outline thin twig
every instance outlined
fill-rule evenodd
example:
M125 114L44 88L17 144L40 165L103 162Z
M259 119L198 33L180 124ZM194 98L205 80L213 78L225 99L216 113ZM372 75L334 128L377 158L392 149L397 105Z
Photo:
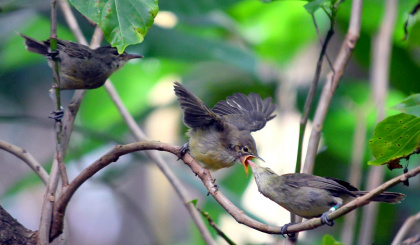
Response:
M41 218L39 226L39 231L38 242L42 245L49 243L49 237L50 225L52 217L56 191L58 183L59 175L61 173L63 180L67 180L66 170L65 172L63 149L61 142L62 142L62 131L63 127L61 119L59 120L55 120L56 142L56 153L53 161L49 180L44 197L41 213ZM52 57L51 62L53 77L53 85L51 91L55 98L56 108L57 112L61 110L60 85L59 68L59 64L58 60ZM57 23L56 0L51 0L51 23L50 44L50 48L49 52L52 54L57 52Z
M394 239L391 245L400 245L403 239L420 220L420 212L418 213L407 218L403 225L401 227Z
M365 108L357 106L354 102L353 104L355 108L352 113L355 115L356 126L355 124L355 131L353 137L351 164L350 174L348 178L348 182L359 189L361 182L361 176L363 160L366 144L366 112ZM356 225L357 210L344 217L345 218L341 235L341 242L344 244L353 244L355 232Z
M218 235L224 239L227 243L231 245L235 245L236 243L231 240L217 225L213 220L209 214L208 212L205 212L200 209L201 208L196 207L196 208L208 222L211 227L215 230Z
M310 89L308 92L307 98L304 107L304 112L300 120L299 137L298 145L297 160L295 170L296 173L300 172L301 168L303 143L307 123L310 111L311 111L314 98L317 87L319 82L322 66L324 56L327 56L333 75L334 73L333 67L326 53L327 46L332 37L334 33L333 26L334 28L334 20L330 18L331 22L330 24L330 28L323 43L322 41L316 20L313 14L312 16L313 22L319 38L322 48L317 62L316 69ZM295 223L303 221L302 219L295 215L291 213L291 223ZM288 244L294 244L297 242L298 236L288 237Z
M165 176L174 188L176 192L179 197L183 202L188 212L189 212L203 239L207 244L213 244L215 243L211 236L211 235L193 204L190 201L193 199L189 196L188 192L181 182L173 172L168 165L163 159L159 153L155 151L146 151L146 155L155 163ZM108 80L104 86L115 105L134 136L138 141L142 141L147 140L147 137L140 127L137 124L132 116L127 109L123 103L116 90L112 83Z
M57 0L59 1L59 5L60 7L67 24L70 29L75 36L79 43L84 45L88 45L88 43L81 30L79 26L75 17L72 12L69 4L67 0Z
M385 116L385 102L388 91L390 58L391 56L392 38L398 5L396 0L387 0L384 14L380 30L373 42L372 55L371 79L372 95L372 99L378 112L377 119L378 122L383 120ZM361 222L360 234L358 244L370 244L373 238L378 209L378 205L377 204L366 207L362 210L363 214ZM383 181L384 170L383 166L371 166L368 176L366 187L367 190L369 190Z
M309 140L307 152L305 160L303 172L312 174L316 155L321 135L321 132L328 109L333 95L342 76L347 63L350 58L359 37L362 5L363 0L354 0L352 3L352 8L350 22L348 31L339 53L334 64L334 73L330 72L327 77L316 111L314 116L312 132Z
M330 28L327 34L324 42L321 41L322 48L317 62L316 69L312 83L309 91L307 97L304 107L304 112L302 115L300 122L299 140L297 161L295 171L296 173L301 171L301 160L303 144L303 138L305 133L306 125L308 120L309 114L311 110L313 101L317 86L318 85L322 67L323 59L326 52L327 46L333 35L334 34L333 25L330 25ZM319 36L319 32L314 15L312 15L315 26ZM319 37L321 40L320 36Z
M64 158L70 138L71 133L73 129L74 121L85 93L85 90L77 90L74 94L73 98L65 112L62 120L63 124L63 129L62 133L61 144L63 151L63 158ZM51 219L53 211L55 198L51 191L46 194L42 208L41 215L40 227L39 232L43 239L41 244L45 244L48 240L46 242L45 236L48 237L50 236L50 232ZM46 190L56 190L58 183L59 174L59 170L57 166L57 162L55 157L52 166L50 173L50 181ZM94 37L100 37L98 38L93 38L92 40L91 47L96 47L100 44L102 37L101 32L98 32L97 28L94 33ZM62 5L63 12L67 14L73 15L68 4L63 4L63 0L59 3L64 5ZM68 21L75 20L74 15L73 18L67 18ZM79 40L82 44L86 44L84 40ZM75 23L69 23L70 26Z
M54 218L59 218L52 222L61 222L67 206L72 196L79 187L96 173L113 162L117 161L119 157L137 151L143 151L152 150L165 151L177 155L179 151L180 147L160 142L150 141L138 142L125 145L118 145L97 160L84 170L70 183L68 188L63 193L57 201ZM195 161L189 154L185 154L182 159L201 180L209 192L222 207L239 223L259 231L270 234L282 234L282 227L276 227L261 223L251 218L233 204L230 200L226 198L221 191L214 187L214 180L211 175L210 171L204 168ZM368 204L370 199L395 185L419 174L420 172L420 166L406 173L396 177L388 181L374 189L365 195L357 198L335 211L328 215L328 219L334 220L361 206ZM320 218L314 218L304 222L288 226L287 233L289 234L299 232L306 230L310 230L323 225Z
M14 155L26 163L41 179L45 185L48 183L49 176L45 169L42 166L32 155L31 153L30 153L26 150L4 141L0 140L0 148Z

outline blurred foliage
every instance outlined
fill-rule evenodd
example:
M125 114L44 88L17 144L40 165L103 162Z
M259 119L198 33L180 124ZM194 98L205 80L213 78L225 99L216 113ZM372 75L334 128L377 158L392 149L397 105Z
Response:
M392 109L397 110L403 113L410 114L415 116L420 117L420 94L414 94L408 97L398 104L392 107Z
M274 1L266 4L256 0L216 0L210 1L164 0L159 2L160 12L169 11L177 17L173 28L153 25L141 44L127 47L128 52L144 54L145 58L137 62L130 62L121 70L111 77L122 99L130 112L142 126L150 114L159 109L177 106L175 100L160 104L155 103L161 96L151 93L159 84L179 79L211 108L217 101L235 92L247 93L254 91L263 97L272 96L277 103L280 99L277 92L285 87L291 87L296 96L295 107L286 110L301 110L315 69L317 57L306 57L310 47L320 49L319 41L310 14L303 8L307 1ZM48 39L50 26L48 1L17 0L0 2L0 88L1 118L10 115L34 115L33 108L39 107L35 115L45 118L53 108L52 104L46 108L34 102L47 96L52 81L51 72L42 56L26 52L22 40L15 32L20 32L40 40ZM372 136L376 121L376 113L370 98L372 92L368 81L369 77L371 45L381 23L384 6L384 0L372 0L363 2L361 35L343 79L335 94L323 128L323 139L324 149L316 159L315 174L347 179L356 122L364 119L368 127L366 141ZM103 88L88 90L75 123L79 129L72 138L66 161L76 160L106 146L130 142L128 129ZM420 21L413 21L409 28L409 38L404 42L403 24L417 0L406 0L399 3L392 45L392 57L390 67L390 88L387 100L387 108L396 104L411 94L420 90L418 79L420 72ZM401 205L381 205L380 213L381 223L375 236L375 244L387 244L395 233L402 219L413 213L400 213L402 204L409 206L409 210L415 212L419 187L412 186L400 190L409 195ZM245 178L242 166L234 166L224 175L216 182L234 204L241 208L241 197L252 177ZM334 37L327 53L333 60L349 23L351 1L344 1L338 10ZM302 56L314 61L292 72L301 75L309 74L304 82L293 84L280 74L291 69L298 58ZM217 223L226 212L210 197L197 202ZM200 192L205 192L204 186L184 167L181 179ZM31 174L10 188L9 196L35 183L35 176ZM329 27L329 17L322 11L314 11L320 31L324 36ZM58 38L75 40L61 16L58 28ZM94 30L83 16L74 11L84 33L88 38ZM133 169L127 167L127 171L121 169L105 174L104 180L122 178ZM184 239L191 244L203 243L195 227L191 225L191 236ZM307 234L320 242L323 234L315 230ZM367 147L363 157L365 162L372 159ZM72 94L68 92L63 94L65 106ZM327 231L337 238L339 232L336 228ZM182 138L187 129L182 126L179 134ZM366 163L361 174L365 177L368 167ZM387 116L395 115L396 111L386 110ZM324 238L328 242L335 241L332 237ZM398 174L387 171L387 176ZM324 61L324 68L328 70L328 64ZM186 142L183 137L178 144ZM319 87L315 99L321 92ZM13 120L26 120L19 117Z
M337 241L330 235L326 235L323 237L322 244L323 245L343 245L342 243Z

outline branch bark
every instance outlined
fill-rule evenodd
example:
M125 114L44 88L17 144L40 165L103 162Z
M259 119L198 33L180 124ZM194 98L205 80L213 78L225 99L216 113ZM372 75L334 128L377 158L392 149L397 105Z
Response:
M0 205L0 244L22 244L33 245L37 244L38 237L38 233L30 230L26 228L16 220Z
M145 141L122 145L118 145L93 163L79 174L69 185L63 194L56 203L56 208L54 212L54 222L61 223L68 203L75 192L82 184L96 173L113 162L117 161L120 156L137 151L153 150L164 151L177 155L180 147L164 143L152 141ZM257 221L251 218L233 204L221 191L214 188L214 181L209 171L197 163L189 154L185 154L182 159L191 169L193 173L199 177L209 192L215 199L238 223L243 224L253 229L270 234L281 234L282 227L271 226ZM336 219L359 207L366 205L372 197L399 183L404 181L420 173L420 166L408 172L392 179L374 189L367 194L354 200L328 215L329 220ZM320 218L314 218L304 222L288 226L287 230L289 234L312 229L323 225Z

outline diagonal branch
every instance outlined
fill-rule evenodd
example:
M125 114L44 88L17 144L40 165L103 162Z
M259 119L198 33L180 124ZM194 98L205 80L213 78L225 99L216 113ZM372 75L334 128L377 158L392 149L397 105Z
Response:
M48 182L49 177L47 172L46 171L38 161L26 150L9 143L4 141L0 140L0 148L14 155L23 161L40 177L44 184L47 184Z
M113 162L117 161L120 156L137 151L147 151L151 150L166 151L177 156L180 147L165 143L153 141L144 141L123 145L118 145L93 163L85 169L70 183L68 188L64 191L62 196L57 200L54 215L54 222L61 222L65 212L67 205L75 191L87 180L100 170L104 168ZM181 158L201 180L209 192L215 199L238 223L243 224L251 228L265 233L274 234L282 234L282 227L271 226L257 221L249 217L240 209L235 206L221 191L214 188L214 180L211 175L210 171L199 165L188 153ZM420 166L408 172L392 179L374 189L365 195L354 200L328 215L329 220L336 219L348 213L357 208L368 204L370 199L391 187L410 178L415 176L420 173ZM323 225L320 218L314 218L304 222L288 226L287 231L290 234L306 230L310 230Z
M361 21L362 0L353 0L352 6L350 22L347 34L342 44L341 49L335 61L333 71L328 74L314 117L313 124L313 128L310 137L306 157L305 159L303 173L312 173L319 143L322 129L327 112L336 88L343 75L344 70L353 52L353 50L359 38Z
M407 218L403 225L401 227L394 239L391 245L400 245L403 239L411 230L415 225L419 223L420 219L420 212Z
M387 97L389 84L389 69L391 61L392 47L392 39L398 6L398 0L387 0L385 3L385 10L380 29L372 43L373 44L371 57L372 57L370 72L371 87L372 93L371 98L377 110L377 122L382 121L385 116L385 102ZM361 224L358 244L364 244L371 243L375 231L375 227L379 205L370 205L362 210L363 214ZM369 190L383 181L385 168L382 166L371 166L367 178L366 189Z

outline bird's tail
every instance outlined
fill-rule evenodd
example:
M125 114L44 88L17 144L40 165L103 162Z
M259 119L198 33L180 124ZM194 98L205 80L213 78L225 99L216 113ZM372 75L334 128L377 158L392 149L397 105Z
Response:
M36 53L43 55L47 55L48 53L48 46L41 42L27 36L21 33L17 33L25 39L25 44L28 51Z
M404 199L406 195L401 193L391 192L384 192L372 198L371 201L381 202L392 203L392 204L399 203ZM352 192L354 193L358 196L362 196L368 193L367 191L355 191L357 192Z

